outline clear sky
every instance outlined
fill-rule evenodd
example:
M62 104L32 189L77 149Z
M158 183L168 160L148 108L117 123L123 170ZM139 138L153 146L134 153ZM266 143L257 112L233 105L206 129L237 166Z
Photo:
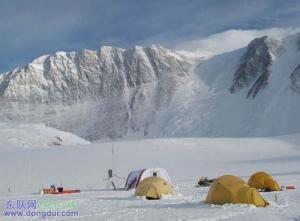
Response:
M161 44L167 47L173 47L185 41L202 38L212 34L230 29L262 29L274 27L300 27L300 0L0 0L0 72L5 72L19 65L25 64L39 56L62 50L66 51L79 50L83 48L98 49L102 45L109 45L127 48L134 45Z

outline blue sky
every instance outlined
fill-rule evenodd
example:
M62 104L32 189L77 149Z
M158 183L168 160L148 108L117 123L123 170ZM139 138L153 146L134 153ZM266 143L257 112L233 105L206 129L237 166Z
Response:
M39 56L61 50L67 51L78 50L85 48L98 50L101 45L109 45L127 48L134 45L161 44L167 47L173 47L182 42L205 37L212 34L230 29L263 29L273 27L299 27L300 15L300 0L294 0L47 0L0 0L0 72L5 72L17 66L25 64Z

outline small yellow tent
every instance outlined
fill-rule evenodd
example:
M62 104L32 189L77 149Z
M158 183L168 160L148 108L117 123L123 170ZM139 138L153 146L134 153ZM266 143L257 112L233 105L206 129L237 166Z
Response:
M249 178L248 185L251 187L258 189L270 191L280 191L281 189L279 185L273 178L271 175L265 172L258 172L254 174Z
M162 195L174 194L172 190L172 188L169 183L160 177L154 176L146 178L141 182L140 182L136 189L135 194L137 196L143 196L147 198L148 199L160 199Z
M238 177L230 175L224 175L215 180L211 186L207 195L206 202L210 204L220 204L220 205L228 203L239 204L253 204L260 207L264 207L268 205L268 204L256 189L250 187L242 180Z

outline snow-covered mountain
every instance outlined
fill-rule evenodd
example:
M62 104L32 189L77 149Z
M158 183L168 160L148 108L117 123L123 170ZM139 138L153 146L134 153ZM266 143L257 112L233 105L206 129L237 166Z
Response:
M297 68L300 63L300 52L299 48L300 34L295 34L282 39L274 39L267 37L263 37L253 40L247 47L228 53L217 55L207 60L198 66L195 70L195 78L198 82L193 84L193 93L185 103L181 107L179 103L175 104L182 113L182 117L178 118L175 110L169 115L163 135L168 136L206 136L232 136L236 137L253 136L265 136L295 133L299 132L300 128L300 121L298 114L300 110L299 95L295 90L297 83L295 75ZM190 87L188 86L181 91L185 91Z
M189 75L197 59L157 46L153 45L145 48L137 47L127 50L109 47L103 47L98 51L83 50L77 53L73 52L69 53L59 52L54 55L42 56L26 66L16 69L6 74L0 81L1 118L30 122L43 122L54 127L75 133L86 138L95 139L109 137L113 138L122 137L130 133L140 133L144 136L148 134L149 129L154 120L156 114L172 100L178 86L184 83L185 78Z
M24 67L18 68L0 77L0 86L1 118L16 121L42 122L54 127L74 133L88 139L131 137L218 136L265 136L300 132L300 120L298 116L300 105L300 34L293 34L277 39L266 36L254 39L244 48L206 58L200 58L189 53L184 53L166 49L160 46L138 47L127 50L109 47L103 47L98 51L83 50L79 52L58 53L41 57Z

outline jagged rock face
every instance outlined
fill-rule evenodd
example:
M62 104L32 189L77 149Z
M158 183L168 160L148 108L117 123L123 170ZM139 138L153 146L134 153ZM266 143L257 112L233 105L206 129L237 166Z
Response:
M230 91L231 93L235 93L245 88L251 87L250 88L247 94L247 98L255 98L258 92L262 89L267 85L269 76L271 72L270 68L272 64L272 60L269 47L267 41L266 42L267 37L265 36L260 38L255 39L249 44L245 53L242 57L240 64L237 70L234 75L233 85L231 86Z
M299 93L300 93L300 65L298 65L295 69L290 76L291 84L291 88L295 91Z
M157 111L168 105L177 88L188 75L194 61L162 47L154 45L146 48L138 47L127 50L109 47L103 47L98 51L83 50L78 53L74 52L68 53L60 52L50 56L42 56L24 67L15 69L0 78L0 102L2 103L1 118L18 119L24 121L33 121L42 122L60 129L73 132L89 139L98 139L108 137L112 138L121 137L129 133L141 133L146 135Z
M147 47L148 48L137 47L127 50L109 47L102 47L99 52L87 50L83 50L78 53L73 52L69 53L57 53L52 56L44 56L37 59L23 68L18 68L7 74L1 85L1 95L8 100L21 102L22 101L35 101L39 103L51 103L64 102L73 103L88 97L106 97L117 92L124 90L124 88L131 88L170 76L178 77L187 75L188 71L188 62L184 61L179 55L173 54L166 49L157 46Z

